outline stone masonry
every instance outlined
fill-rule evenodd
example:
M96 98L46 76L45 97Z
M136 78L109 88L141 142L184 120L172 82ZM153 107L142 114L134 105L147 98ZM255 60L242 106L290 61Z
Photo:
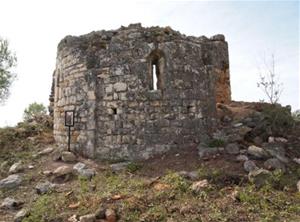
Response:
M67 145L67 129L64 124L66 110L75 110L75 124L71 132L71 150L79 154L90 158L105 159L146 159L155 154L159 154L175 148L180 148L193 143L198 143L212 132L216 123L216 102L230 102L230 92L228 48L223 35L216 35L210 38L204 36L198 37L186 36L168 27L164 28L156 27L145 28L138 24L132 24L127 27L122 27L116 30L93 32L79 37L67 36L59 43L56 67L53 77L53 86L50 98L54 119L54 134L57 144L66 150Z

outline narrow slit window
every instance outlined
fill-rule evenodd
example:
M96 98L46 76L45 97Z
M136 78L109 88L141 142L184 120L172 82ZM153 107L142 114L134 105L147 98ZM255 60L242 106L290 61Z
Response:
M149 84L149 89L152 90L162 90L164 85L163 83L164 65L164 56L163 52L159 50L154 50L149 56L149 72L148 76Z
M157 64L152 64L152 80L153 84L152 88L153 90L157 90L158 89L157 84L157 78L158 80L157 75L157 68L158 70Z

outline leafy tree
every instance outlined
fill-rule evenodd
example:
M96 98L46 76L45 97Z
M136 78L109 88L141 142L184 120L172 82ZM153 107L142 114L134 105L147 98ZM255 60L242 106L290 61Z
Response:
M31 103L24 111L24 120L27 121L37 119L42 116L46 115L47 113L46 107L41 103L39 103L33 102L35 103Z
M260 79L257 85L264 93L267 97L270 103L274 104L278 103L280 97L283 90L283 85L279 81L279 76L277 72L275 70L275 58L274 54L272 54L269 62L265 58L264 61L263 68L259 70L259 73Z
M11 67L12 69L16 64L17 60L15 54L9 50L9 45L7 40L3 39L0 36L0 103L2 103L3 104L9 95L9 89L16 76L16 74L11 71Z

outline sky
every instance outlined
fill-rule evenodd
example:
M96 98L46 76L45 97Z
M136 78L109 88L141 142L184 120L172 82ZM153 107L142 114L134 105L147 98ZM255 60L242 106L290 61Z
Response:
M51 87L52 75L55 68L57 44L67 35L82 35L92 31L118 29L121 25L126 26L132 23L142 23L144 27L155 26L170 26L175 30L187 35L199 36L204 35L208 37L219 33L224 34L229 46L229 51L232 99L240 101L259 101L266 98L264 94L257 86L259 79L259 67L274 54L276 74L283 86L283 91L279 101L284 105L291 105L293 110L300 109L299 44L299 1L293 1L170 1L166 0L132 1L68 0L0 0L0 36L9 40L11 50L15 51L18 61L15 71L18 77L11 88L11 95L4 105L0 106L0 126L13 125L22 120L24 109L31 103L35 102L42 103L47 106Z

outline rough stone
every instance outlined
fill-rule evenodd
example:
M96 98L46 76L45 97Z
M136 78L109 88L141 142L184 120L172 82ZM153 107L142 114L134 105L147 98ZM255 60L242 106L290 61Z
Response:
M200 158L206 158L217 155L225 150L223 149L225 148L219 147L198 147L198 153Z
M2 209L6 209L13 210L18 209L20 206L21 204L22 206L23 202L16 200L13 198L12 198L9 197L5 198L1 204L0 208Z
M48 147L46 148L36 154L40 155L46 155L52 153L54 149L53 147Z
M276 158L271 158L267 160L264 163L264 167L268 170L274 170L279 169L283 171L285 171L285 165L282 163Z
M239 145L235 143L231 143L229 144L225 147L225 151L226 153L236 155L234 154L239 154L240 148L239 150Z
M249 172L254 171L259 169L253 161L249 160L245 161L243 165L245 170L245 171Z
M204 188L208 187L209 183L208 183L207 179L205 179L200 181L194 182L191 186L191 190L194 192L200 192Z
M236 157L237 162L238 161L239 162L243 162L248 160L249 158L245 155L241 155L243 154L239 155Z
M131 162L123 162L119 163L111 164L110 167L113 171L118 171L125 170L130 163Z
M54 189L56 185L48 181L44 181L46 182L42 182L38 183L35 187L35 191L36 189L37 194L45 194L52 190L53 190L53 187Z
M95 222L96 220L96 218L94 214L89 214L87 215L81 216L79 220L81 221L79 222Z
M95 170L91 169L81 169L79 170L78 171L78 172L80 176L89 180L93 178L91 177L94 177L96 173Z
M191 172L184 171L180 171L178 174L183 177L187 179L194 180L198 180L199 178L198 172L196 171L189 171Z
M173 149L180 148L184 144L193 143L204 139L216 128L216 102L223 103L230 102L231 98L229 67L228 45L223 35L217 35L209 39L201 37L188 37L169 28L167 32L161 27L146 27L130 25L116 30L94 32L79 36L68 36L61 41L58 46L56 69L53 75L53 85L50 98L54 119L54 137L60 149L67 147L68 136L66 132L65 121L65 110L74 110L74 126L71 132L71 150L86 157L110 160L126 160L145 159L157 154L161 154ZM157 76L157 83L153 81L153 76Z
M262 169L258 169L256 170L250 171L248 175L249 180L253 182L255 185L255 186L259 188L268 183L271 176L271 174L268 170Z
M116 222L117 220L117 216L114 210L109 208L110 209L106 209L105 213L106 219L107 222Z
M21 161L20 161L16 163L15 163L10 167L9 172L10 174L14 174L19 172L23 170L24 169L23 165Z
M11 174L13 175L10 175L6 178L2 179L0 182L0 189L12 189L18 187L22 182L22 178L21 176L16 174Z
M86 165L83 163L79 162L73 166L73 169L78 172L79 171L86 168Z
M297 183L297 189L299 193L300 191L300 179Z
M29 213L27 209L20 209L22 210L18 211L14 217L14 222L21 222L28 214Z
M74 175L74 171L72 167L70 166L61 166L54 170L52 178L52 182L57 183L64 182L68 181L72 179Z
M255 146L256 145L253 145L249 146L247 151L249 155L250 155L254 157L260 159L265 159L271 156L263 149L263 148Z
M71 152L65 151L61 153L61 157L64 162L75 162L76 160L76 156Z

